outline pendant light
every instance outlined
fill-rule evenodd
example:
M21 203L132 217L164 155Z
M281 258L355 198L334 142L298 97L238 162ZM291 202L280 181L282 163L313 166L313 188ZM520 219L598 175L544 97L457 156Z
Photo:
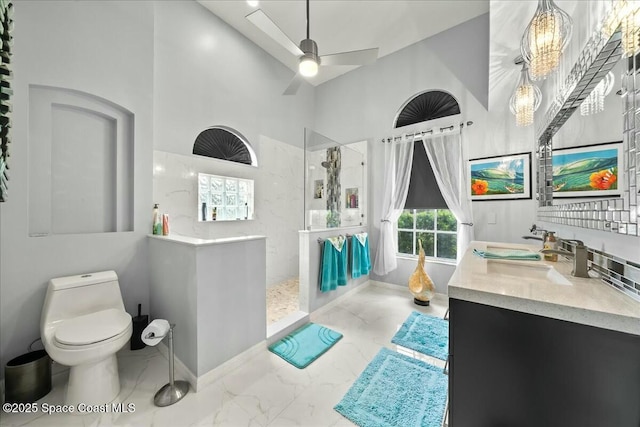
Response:
M627 0L623 8L624 17L622 18L621 25L621 41L624 54L628 57L632 56L637 52L640 47L640 1Z
M516 125L520 127L528 126L533 123L534 113L540 105L541 101L541 92L539 88L533 84L529 76L527 64L519 56L514 63L518 64L522 64L522 67L519 80L517 84L514 92L510 100L510 111L516 116Z
M521 52L524 59L529 65L532 80L539 80L544 79L557 69L560 61L560 57L571 37L572 31L572 21L568 14L556 6L553 0L539 0L537 9L523 36L521 44Z
M604 99L612 90L615 80L614 74L610 71L583 101L580 107L580 113L584 116L598 113L604 110Z

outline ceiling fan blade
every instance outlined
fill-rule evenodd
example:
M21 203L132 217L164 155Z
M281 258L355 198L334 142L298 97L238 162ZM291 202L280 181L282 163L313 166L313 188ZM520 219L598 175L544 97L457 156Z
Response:
M292 41L288 37L260 8L245 17L262 31L288 50L295 56L302 56L303 53L297 45Z
M368 49L340 53L321 56L321 65L364 65L372 63L376 61L378 56L378 48L374 48Z
M288 86L283 93L283 95L295 95L297 92L300 86L304 80L303 76L299 73L296 73L294 77L291 81Z

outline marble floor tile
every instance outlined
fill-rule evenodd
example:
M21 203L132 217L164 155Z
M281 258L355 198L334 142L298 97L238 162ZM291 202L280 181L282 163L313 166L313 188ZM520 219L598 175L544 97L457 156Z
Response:
M135 352L124 348L118 355L121 391L115 402L134 405L135 410L127 413L77 414L14 414L0 413L0 426L93 427L111 426L126 427L199 427L208 426L241 427L331 426L342 427L355 425L332 409L383 346L442 367L445 363L392 344L390 339L413 310L443 317L448 305L446 296L437 294L428 308L413 304L412 297L406 288L391 289L377 286L369 286L363 290L344 298L328 310L311 316L312 321L341 332L344 336L334 347L304 369L298 369L266 350L260 352L242 366L228 372L215 382L194 393L192 389L183 400L172 406L161 408L154 406L153 397L156 391L168 381L168 362L153 346ZM62 404L68 373L64 370L53 377L53 390L37 403Z

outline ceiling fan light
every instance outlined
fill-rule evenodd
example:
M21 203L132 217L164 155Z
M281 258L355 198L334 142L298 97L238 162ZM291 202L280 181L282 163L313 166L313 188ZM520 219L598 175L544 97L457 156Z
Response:
M312 77L316 75L318 71L318 62L311 56L304 55L300 60L299 65L299 70L300 74L306 77Z

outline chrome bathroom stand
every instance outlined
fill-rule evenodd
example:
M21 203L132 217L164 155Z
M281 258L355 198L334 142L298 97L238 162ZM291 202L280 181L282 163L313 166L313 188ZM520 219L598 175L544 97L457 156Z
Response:
M179 401L188 393L190 386L188 382L180 380L175 382L174 377L174 359L173 336L173 330L176 324L171 324L168 334L169 340L169 383L164 385L154 396L154 404L159 407L169 406Z

